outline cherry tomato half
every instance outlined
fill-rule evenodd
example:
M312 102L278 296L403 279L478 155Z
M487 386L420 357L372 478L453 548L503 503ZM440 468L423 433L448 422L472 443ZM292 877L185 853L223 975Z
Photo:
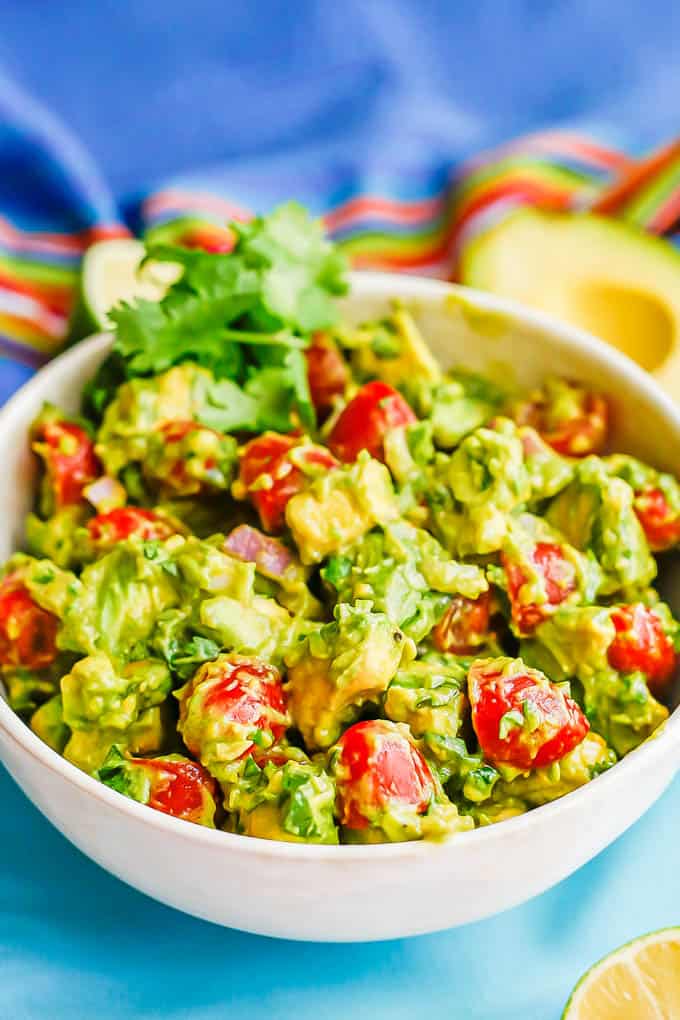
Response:
M539 671L530 669L519 660L490 659L473 662L468 675L468 691L472 712L472 723L484 756L491 762L504 763L523 770L548 765L559 760L582 741L589 729L589 723L578 705Z
M533 569L543 590L545 601L527 603L522 600L522 590L528 581L528 577L521 565L511 560L506 553L501 553L501 561L506 574L513 621L521 635L528 635L577 589L575 566L564 555L560 546L554 543L538 542L532 552Z
M44 458L49 483L53 492L56 509L81 502L83 488L101 475L102 467L94 451L94 444L83 428L74 423L62 421L44 423L36 437L36 450Z
M38 670L48 667L57 656L56 639L59 622L56 616L37 605L17 574L10 574L0 582L0 665Z
M544 391L536 398L525 402L516 407L513 416L519 425L531 425L555 451L566 456L581 457L602 452L606 443L609 423L609 409L606 401L601 395L590 392L576 384L561 380L559 395Z
M279 672L276 668L259 658L234 655L223 656L203 665L180 693L180 728L184 741L191 752L200 758L202 742L220 740L227 744L232 740L244 745L241 755L257 749L257 734L263 735L265 744L269 746L283 736L288 724L285 697Z
M281 532L285 525L285 509L289 500L306 486L309 478L338 466L336 459L325 447L314 445L300 445L295 437L269 432L245 444L240 466L240 480L249 491L249 497L258 512L263 528L269 532Z
M87 525L90 536L95 543L109 546L127 539L134 535L144 541L163 540L171 536L174 532L171 525L152 511L135 507L120 507L106 513L99 514L90 520Z
M197 763L189 760L173 760L169 758L143 759L134 758L128 764L133 767L138 766L145 770L150 781L148 805L157 810L175 817L201 824L209 824L214 817L217 792L217 784L204 767Z
M308 380L312 401L316 410L322 415L332 409L336 397L343 394L349 377L347 366L333 339L323 332L318 332L313 335L312 342L305 352Z
M353 829L365 829L385 812L406 807L414 809L418 814L424 814L435 794L435 784L430 769L421 753L402 728L394 723L383 720L359 722L350 727L339 740L337 747L339 752L336 766L339 809L341 824Z
M663 693L676 668L678 658L672 642L665 632L660 618L653 610L640 603L618 606L611 611L611 618L617 633L608 650L608 661L613 668L621 672L639 671L644 674L653 693Z
M329 438L329 447L342 462L353 462L364 448L376 459L384 460L384 440L386 432L393 428L414 423L417 419L412 409L403 397L392 387L380 381L374 381L364 385L344 409L335 423Z
M649 486L636 492L634 500L634 508L652 550L657 552L672 548L680 542L680 514L670 507L663 490Z
M458 595L453 597L445 613L432 631L432 639L435 646L439 651L462 655L472 654L489 638L489 627L491 611L491 592L485 592L475 600Z

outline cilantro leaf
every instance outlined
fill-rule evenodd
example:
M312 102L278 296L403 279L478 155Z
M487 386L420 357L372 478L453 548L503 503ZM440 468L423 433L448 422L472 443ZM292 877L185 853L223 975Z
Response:
M258 414L258 401L230 379L222 379L215 382L208 391L208 402L197 416L201 423L220 432L243 431L253 431L257 430Z
M178 263L184 271L159 303L143 300L118 305L110 314L115 326L114 349L87 388L85 405L92 418L100 420L118 385L128 379L160 374L182 361L192 360L211 372L216 380L198 420L221 431L289 430L300 423L311 431L317 422L309 391L304 350L313 331L331 326L338 316L333 297L346 292L345 259L324 236L322 229L299 204L289 203L247 224L231 224L237 239L233 252L215 254L168 245L148 245L146 259Z

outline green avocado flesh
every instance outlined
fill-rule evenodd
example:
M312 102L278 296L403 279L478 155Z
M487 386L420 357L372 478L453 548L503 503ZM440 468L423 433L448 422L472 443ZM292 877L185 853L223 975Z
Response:
M464 249L460 281L470 286L512 298L568 321L602 338L651 371L662 370L677 354L677 342L680 331L680 254L670 243L611 219L590 214L566 215L528 209L518 211L496 226L483 233Z
M81 419L46 406L30 431L41 477L24 544L0 574L0 668L10 704L53 750L122 795L183 820L256 838L324 844L442 839L522 814L587 784L648 738L667 719L680 627L654 588L658 556L680 542L680 486L676 479L607 446L607 399L571 381L548 379L532 393L506 392L485 377L439 369L407 306L397 302L383 319L351 326L339 320L333 298L343 290L343 263L302 210L292 205L236 230L237 244L229 255L153 245L147 251L163 265L181 265L183 274L160 300L138 299L116 311L114 353L86 388ZM593 232L606 243L607 229L596 221L524 217L498 230L534 240L531 258L555 268L538 246ZM508 294L525 278L503 250L501 233L479 246L468 270L483 286L499 271ZM612 262L609 283L623 286L624 270ZM95 269L114 290L103 259Z

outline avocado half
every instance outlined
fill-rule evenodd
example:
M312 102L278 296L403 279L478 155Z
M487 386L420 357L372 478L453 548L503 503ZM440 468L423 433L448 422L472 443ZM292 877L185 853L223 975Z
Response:
M464 284L514 299L578 326L609 342L655 375L669 391L680 400L680 253L668 242L622 222L589 213L553 213L523 208L470 242L462 253L461 276Z

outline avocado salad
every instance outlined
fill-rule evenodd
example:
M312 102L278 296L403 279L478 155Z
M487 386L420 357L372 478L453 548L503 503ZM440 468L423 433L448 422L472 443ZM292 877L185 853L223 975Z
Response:
M444 373L433 358L407 305L396 301L384 319L354 325L342 320L336 298L347 290L344 260L302 208L291 203L245 225L234 225L231 251L212 252L154 241L147 243L146 260L177 267L163 297L120 302L110 314L115 329L111 351L84 389L79 416L46 405L30 430L40 476L35 508L26 521L25 550L12 556L0 576L0 668L10 705L53 750L118 793L180 819L246 836L321 844L368 843L441 838L516 816L582 787L652 735L665 720L680 647L680 626L654 588L658 556L680 544L680 486L674 478L608 447L608 400L569 379L548 378L536 392L516 393L462 369Z

